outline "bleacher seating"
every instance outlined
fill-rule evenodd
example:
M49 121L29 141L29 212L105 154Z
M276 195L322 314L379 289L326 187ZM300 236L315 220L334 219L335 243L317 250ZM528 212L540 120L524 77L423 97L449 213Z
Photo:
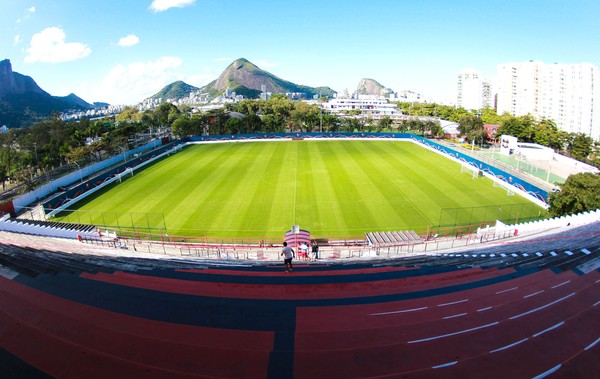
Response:
M80 236L97 236L96 227L92 225L78 224L49 221L25 219L8 219L6 220L0 221L0 231L4 231L43 236L76 239Z
M368 246L379 247L386 247L404 245L419 243L423 243L423 240L417 233L412 230L408 231L376 232L370 232L366 233L366 238Z
M207 377L253 377L456 377L493 375L500 377L542 377L551 369L554 377L578 377L580 373L600 372L600 340L597 327L600 308L600 221L586 226L562 228L560 232L512 243L462 248L454 251L417 255L399 259L342 260L337 263L296 263L293 274L284 272L281 261L232 262L183 259L156 259L103 255L50 251L43 248L0 243L0 365L3 377ZM409 242L410 231L371 234L374 240ZM339 259L338 246L331 256Z

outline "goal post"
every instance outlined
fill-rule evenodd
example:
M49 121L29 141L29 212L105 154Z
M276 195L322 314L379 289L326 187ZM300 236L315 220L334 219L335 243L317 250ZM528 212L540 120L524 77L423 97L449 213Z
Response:
M478 178L479 170L477 168L467 164L461 164L461 173L467 173L471 175L473 180Z

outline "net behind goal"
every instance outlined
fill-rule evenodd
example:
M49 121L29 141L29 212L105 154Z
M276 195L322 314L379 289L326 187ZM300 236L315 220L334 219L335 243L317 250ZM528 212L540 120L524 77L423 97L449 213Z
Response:
M461 165L461 173L467 173L472 176L473 179L478 179L479 169L470 165L463 165L465 164Z

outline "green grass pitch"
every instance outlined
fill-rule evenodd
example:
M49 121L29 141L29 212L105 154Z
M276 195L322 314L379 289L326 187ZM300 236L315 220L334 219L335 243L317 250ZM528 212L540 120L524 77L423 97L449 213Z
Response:
M330 140L326 141L290 141L204 144L191 146L174 155L155 164L79 205L79 210L66 217L64 221L87 222L108 225L164 225L170 235L189 236L278 238L295 223L318 237L361 237L368 231L414 230L423 234L430 226L439 224L441 209L489 206L500 204L521 204L527 201L519 196L507 196L506 190L493 187L490 179L473 179L471 174L462 173L459 164L413 143L394 141L363 141Z

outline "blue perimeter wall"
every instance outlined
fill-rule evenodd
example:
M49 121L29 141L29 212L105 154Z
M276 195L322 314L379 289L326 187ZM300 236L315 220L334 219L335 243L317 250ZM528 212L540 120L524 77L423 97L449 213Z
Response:
M357 138L390 139L409 139L430 147L479 169L513 186L534 196L545 203L547 203L548 195L547 191L541 189L536 186L495 167L457 151L422 137L407 133L343 133L339 132L323 133L272 133L201 136L188 137L184 140L188 142L223 141L235 141L254 140L277 139L311 139L315 138L324 139L338 138L349 139Z

